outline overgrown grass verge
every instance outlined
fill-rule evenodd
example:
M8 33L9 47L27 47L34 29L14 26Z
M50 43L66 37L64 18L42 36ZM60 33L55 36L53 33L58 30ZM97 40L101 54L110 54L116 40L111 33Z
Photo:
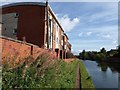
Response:
M21 63L17 65L14 67L12 67L8 65L10 63L5 63L3 64L2 77L2 86L3 90L6 89L6 90L10 88L75 88L76 75L76 71L78 63L77 61L72 61L74 62L67 63L62 60L49 60L44 56L39 56L36 60L32 60L32 58L30 57L27 58L25 62L21 64Z
M2 88L3 90L6 89L6 90L10 88L45 88L75 88L77 72L76 73L77 69L79 63L80 64L81 78L82 88L94 88L93 84L92 83L91 78L90 80L86 80L87 77L89 76L84 65L83 64L80 60L75 60L71 62L67 63L62 60L49 59L50 56L44 53L43 53L35 60L30 56L23 60L25 62L20 62L16 64L14 58L12 59L14 60L9 60L9 57L6 57L4 60L2 70ZM10 62L11 61L13 62Z
M43 84L43 83L41 84L47 88L75 88L76 75L77 63L78 62L73 61L75 62L66 63L61 60L59 60L56 65L52 67L47 69L46 72L46 76L44 78L48 80Z
M81 78L81 88L83 89L87 89L92 88L90 89L95 89L95 88L92 81L92 77L90 76L89 75L86 69L86 68L83 63L82 60L79 60L80 64L80 68Z

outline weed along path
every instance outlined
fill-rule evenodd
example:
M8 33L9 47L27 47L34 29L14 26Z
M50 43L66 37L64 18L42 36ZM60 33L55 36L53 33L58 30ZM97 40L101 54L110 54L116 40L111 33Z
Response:
M81 84L81 89L86 89L89 90L89 89L95 90L94 84L93 85L92 78L89 78L91 76L88 73L85 66L82 60L78 60L79 61L79 66L80 66L80 82L81 82L80 84ZM89 79L88 78L89 78Z
M75 84L74 88L75 86L75 90L80 90L85 89L89 90L90 89L95 90L94 83L93 85L92 78L88 79L86 78L90 77L90 76L87 71L85 66L84 65L83 61L79 59L73 58L69 59L65 59L64 62L68 63L66 65L68 64L69 68L71 67L72 70L73 68L74 74L73 72L71 76L74 77L75 77L73 81L74 81L74 86Z
M79 62L76 69L76 77L75 88L81 90L81 80L80 67ZM70 59L65 59L64 61L68 63L73 62L75 60L77 60L72 58Z
M76 89L80 89L79 90L81 89L81 81L80 77L81 79L80 74L80 67L78 63L77 71L76 74L77 72L76 76L77 74L76 79Z
M93 85L91 83L91 79L87 80L85 79L89 76L87 72L86 71L86 67L85 69L83 62L78 59L69 59L64 61L62 60L52 60L54 61L49 60L45 57L40 56L40 57L35 60L30 62L26 62L22 64L21 63L15 67L9 66L9 63L4 63L4 66L2 68L2 86L4 87L3 90L6 89L6 90L12 87L13 88L48 88L68 88L74 88L79 90L83 88L89 88L87 87L93 88ZM24 75L24 76L22 79L21 77ZM27 65L27 69L26 67Z

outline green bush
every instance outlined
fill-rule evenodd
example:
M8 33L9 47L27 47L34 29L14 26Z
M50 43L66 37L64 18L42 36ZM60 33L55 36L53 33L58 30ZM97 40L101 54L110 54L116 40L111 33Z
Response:
M7 67L5 66L9 63L3 64L2 82L2 89L4 90L4 89L8 90L9 88L13 89L14 88L74 88L75 86L76 76L77 62L66 63L62 60L49 60L45 57L43 56L39 56L36 60L32 60L32 62L30 57L29 57L25 60L27 61L22 64L18 65L17 66L13 68Z
M43 67L47 60L45 57L41 56L39 56L36 60L32 60L31 62L31 57L28 57L26 61L25 63L24 61L24 63L13 68L14 67L7 67L7 64L9 63L4 63L3 65L2 80L2 85L3 89L16 88L28 88L39 87L41 86L37 84L40 84L37 82L41 81L42 78L41 77L42 74L44 74L44 71L46 67Z

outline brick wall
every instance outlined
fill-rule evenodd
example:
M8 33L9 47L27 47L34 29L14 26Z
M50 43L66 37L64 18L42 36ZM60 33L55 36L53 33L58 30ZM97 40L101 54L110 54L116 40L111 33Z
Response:
M27 42L37 45L41 47L44 45L44 39L45 41L44 37L45 31L44 33L45 29L45 8L44 6L32 5L23 5L25 4L21 5L8 7L2 7L2 17L5 19L4 15L7 14L13 13L17 13L18 15L18 22L17 22L15 23L13 18L12 20L10 19L11 20L7 19L6 19L3 25L2 24L3 28L6 28L6 24L8 28L9 25L8 32L10 28L12 28L12 29L16 27L16 25L14 26L13 24L16 23L14 24L18 23L17 24L17 34L16 36L18 40L22 40L23 37L25 37ZM11 26L12 23L12 26L13 26L15 27L12 27ZM8 23L9 21L10 23L10 24ZM15 19L15 16L14 17Z
M4 37L0 37L0 41L1 41L0 43L3 43L1 44L2 46L2 61L5 62L3 61L8 59L9 61L12 60L16 60L14 61L18 63L20 60L24 61L27 57L32 56L33 56L34 60L40 55L43 54L47 54L49 60L50 59L56 59L57 57L56 58L56 53L53 51L43 49L38 47L38 46L31 44L21 41L16 40L9 38Z

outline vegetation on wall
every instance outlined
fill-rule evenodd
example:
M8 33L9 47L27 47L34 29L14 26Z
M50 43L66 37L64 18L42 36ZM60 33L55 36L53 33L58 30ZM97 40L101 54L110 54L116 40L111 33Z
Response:
M67 63L66 64L63 60L49 59L47 54L43 53L45 54L41 54L38 58L34 60L31 56L27 57L25 61L24 59L24 62L18 63L13 66L9 63L14 63L14 59L13 58L13 62L9 62L9 59L4 60L2 71L2 84L3 90L5 89L14 88L75 88L76 74L77 64L76 60L75 62Z

